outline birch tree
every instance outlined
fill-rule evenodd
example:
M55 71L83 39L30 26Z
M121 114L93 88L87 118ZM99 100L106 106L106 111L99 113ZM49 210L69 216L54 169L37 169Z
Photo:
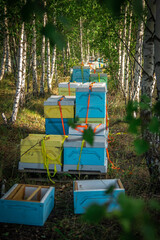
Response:
M81 62L85 61L84 60L83 51L83 28L82 21L82 17L80 17L80 43L81 57Z
M14 102L12 115L11 118L11 122L14 123L16 121L19 108L20 99L21 95L22 82L23 62L23 49L24 33L24 22L23 22L21 27L21 31L19 43L19 47L18 64L18 71L17 82L15 98Z
M43 34L42 41L42 51L41 55L42 65L42 74L40 84L40 95L43 96L44 96L44 90L45 74L45 37ZM46 12L45 11L43 20L43 24L44 28L46 26L47 16ZM46 0L44 3L44 6L46 6Z
M36 32L35 19L35 15L34 13L33 24L33 33L32 48L32 65L33 81L33 95L38 95L38 90L37 75L37 61L36 46Z
M52 83L50 71L51 66L50 65L50 42L48 38L47 41L47 80L48 92L50 93L52 89Z

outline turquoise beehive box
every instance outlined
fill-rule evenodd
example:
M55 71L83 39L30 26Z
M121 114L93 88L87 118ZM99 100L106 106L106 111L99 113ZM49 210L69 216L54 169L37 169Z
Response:
M74 206L74 213L77 214L81 214L85 213L87 208L93 204L100 204L98 205L108 204L108 208L106 207L107 212L111 212L115 210L120 210L120 208L117 199L118 201L118 196L121 194L125 194L125 190L120 180L121 179L102 179L100 180L80 180L74 181L73 186ZM112 194L106 194L106 190L109 189L110 185L115 187Z
M106 84L104 83L96 83L92 84L90 83L86 83L76 89L76 116L78 116L80 118L85 118L87 114L87 108L88 110L88 118L105 118L106 116L106 91L107 93ZM88 106L89 104L89 108Z
M89 82L90 71L90 67L84 66L75 66L74 65L73 70L71 81L74 82L74 81L77 82L83 82L81 83Z
M30 225L43 226L54 206L54 197L55 189L54 187L44 186L33 185L19 184L15 184L0 200L0 222L11 223Z
M86 142L84 144L82 149L82 139L77 139L77 135L69 135L65 142L64 141L63 161L63 171L76 170L84 170L106 173L107 171L107 160L108 162L106 155L107 142L105 137L103 136L95 136L93 146Z

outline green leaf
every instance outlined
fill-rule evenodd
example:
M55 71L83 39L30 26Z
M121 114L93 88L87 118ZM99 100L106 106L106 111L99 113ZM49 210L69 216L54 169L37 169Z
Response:
M83 139L87 142L92 146L94 141L94 133L93 129L89 126L88 128L84 130L83 137Z
M43 36L44 34L46 38L49 38L51 45L53 45L54 47L55 43L57 47L61 50L63 50L64 47L66 47L66 44L64 36L59 32L57 31L55 27L52 23L47 23L49 24L45 24L47 25L41 29L41 32Z
M37 14L35 15L42 18L45 11L44 6L44 4L42 4L42 1L36 0L27 0L26 4L23 7L21 11L23 21L28 22L29 22L31 18L32 18L34 13Z
M150 208L153 209L160 211L160 203L158 201L154 200L150 200L149 205Z
M151 120L150 125L149 123L149 128L150 132L154 133L158 133L160 125L159 121L157 117L153 117Z
M115 185L113 185L109 187L110 188L106 190L106 194L112 194L115 188Z
M121 5L126 1L124 0L100 0L100 3L102 6L103 7L109 8L108 9L112 14L114 16L120 16L120 9Z
M76 116L74 120L70 119L68 121L68 125L74 129L76 128L77 124L75 124L79 121L79 117Z
M83 215L82 220L92 224L96 224L100 222L106 215L106 206L102 205L103 206L96 204L95 204L91 205L91 206L87 208L86 213Z
M159 101L154 105L153 109L155 113L159 116L160 116L160 101Z
M128 131L133 134L137 134L138 132L138 128L141 124L141 121L138 117L138 119L133 118L129 123Z
M149 143L143 139L136 139L134 142L135 150L138 155L144 154L149 148Z

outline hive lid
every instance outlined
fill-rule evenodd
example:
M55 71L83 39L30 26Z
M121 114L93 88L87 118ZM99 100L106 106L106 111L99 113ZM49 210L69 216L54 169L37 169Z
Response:
M53 95L47 99L44 103L44 106L50 105L54 105L54 106L58 105L58 100L62 98L62 96ZM74 105L76 97L74 96L63 96L65 97L61 100L61 104L62 106L67 105L67 106L70 105L70 106Z
M90 74L90 77L93 78L98 78L99 76L99 74L97 73L93 74ZM100 78L103 77L107 77L107 74L105 73L100 73Z
M92 92L105 92L107 91L106 84L107 83L98 83L100 82L92 84L92 88ZM76 92L89 92L89 87L91 84L90 82L86 82L88 83L84 83L83 85L76 88Z
M105 136L106 134L106 124L98 124L94 123L92 124L88 124L88 128L89 126L94 130L96 128L95 132L96 136ZM81 135L84 134L80 131L77 131L79 130L83 130L86 128L82 127L86 125L87 124L83 123L79 125L78 125L77 129L78 129L78 130L72 128L70 126L69 129L69 134L72 135Z
M74 82L76 83L70 82L70 87L71 88L77 88L77 87L82 85L82 83L80 82ZM61 82L63 83L59 83L58 86L60 88L68 88L68 84L69 84L68 82Z
M85 69L89 69L90 71L90 67L88 66L74 66L73 69L81 69L81 68Z
M61 147L63 142L64 136L62 135L53 135L37 134L29 134L29 136L24 139L21 140L21 145L30 146L41 146L41 142L46 135L45 145L48 147L48 146L55 147Z
M64 148L67 147L81 147L82 143L82 138L79 137L81 136L72 135L68 135L68 137L64 143ZM89 143L86 142L85 147L90 148L105 148L106 146L106 138L103 136L95 136L94 139L94 143L92 147Z

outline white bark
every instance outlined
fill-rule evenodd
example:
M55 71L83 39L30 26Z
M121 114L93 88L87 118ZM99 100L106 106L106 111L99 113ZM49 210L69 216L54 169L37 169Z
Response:
M65 52L65 48L63 48L62 57L63 55L63 62L64 76L65 76L67 71L66 66L66 61Z
M38 93L37 75L37 61L36 46L36 33L35 20L35 16L34 14L33 25L33 32L32 47L32 65L33 81L33 95L37 95Z
M53 78L53 76L55 73L55 69L56 57L56 53L57 53L56 49L56 45L54 45L52 57L51 71L51 82Z
M3 52L1 64L0 75L0 81L3 79L5 71L6 56L6 38L4 35L3 46Z
M50 42L48 38L47 41L47 80L48 92L50 93L52 89L52 81L50 71L51 66L50 65Z
M67 46L67 59L69 59L70 55L70 44L68 39Z
M126 38L127 22L127 13L128 5L126 5L125 8L124 24L123 40L123 45L124 43L122 54L122 66L121 64L122 70L122 75L121 86L123 93L124 91L124 85L125 75L125 71L126 55L126 48L125 50L126 46L125 48L126 44Z
M45 37L43 34L42 41L42 51L41 55L42 65L42 74L40 84L40 95L44 96L42 95L44 95L44 90L45 74ZM44 14L43 25L45 28L46 24L47 16L45 12ZM46 5L46 2L45 3Z
M12 71L11 63L11 59L10 44L9 35L8 24L8 20L6 16L5 17L5 25L6 31L5 29L6 33L6 69L8 73L11 73ZM7 10L5 6L5 14L7 14Z
M120 27L119 35L120 39L119 48L118 53L119 51L119 65L118 76L118 80L121 87L122 75L122 69L121 65L122 61L122 41L121 43L122 35L122 30Z
M132 23L132 9L130 12L130 21L128 33L128 38L127 53L126 67L125 78L125 98L127 101L128 97L128 92L129 88L128 90L129 75L129 64L130 60L129 62L130 58L129 54L130 52L131 37Z
M17 82L15 98L14 102L12 115L11 120L12 124L13 123L16 121L19 107L20 98L21 94L22 80L22 74L23 70L22 72L23 62L23 47L24 31L24 24L23 22L21 29L21 34L19 43L19 47L18 64L18 73Z
M22 77L21 92L20 101L20 105L23 106L25 102L25 83L26 77L27 61L27 41L26 34L24 31L24 35L23 48L22 64Z

